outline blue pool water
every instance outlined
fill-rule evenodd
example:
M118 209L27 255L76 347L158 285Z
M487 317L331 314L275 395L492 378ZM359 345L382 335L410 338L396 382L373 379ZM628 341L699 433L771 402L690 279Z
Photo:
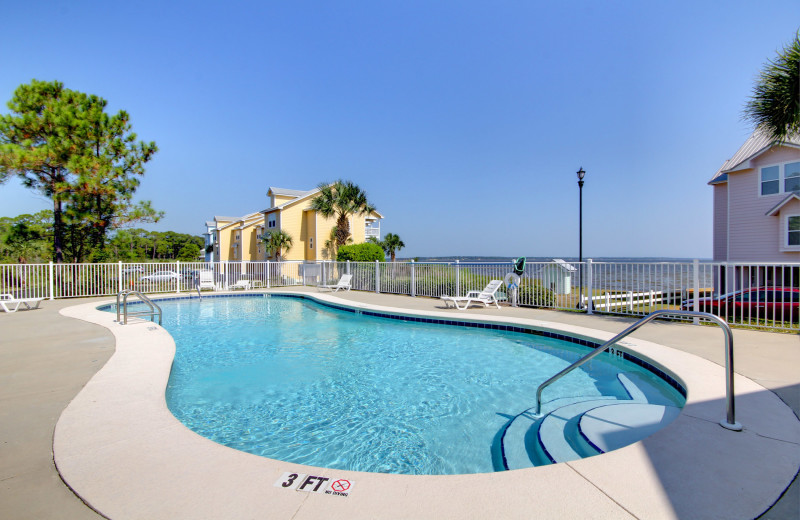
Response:
M166 395L169 409L183 424L211 440L236 449L280 460L338 469L409 474L453 474L491 472L499 469L496 447L499 435L510 418L534 405L536 386L589 351L587 347L532 334L411 322L353 314L294 297L252 297L192 299L163 302L164 326L176 340L177 350ZM613 396L623 400L628 396L616 378L618 372L637 372L657 382L658 378L640 367L611 355L602 355L546 390L545 402L564 396ZM681 396L669 387L678 403Z

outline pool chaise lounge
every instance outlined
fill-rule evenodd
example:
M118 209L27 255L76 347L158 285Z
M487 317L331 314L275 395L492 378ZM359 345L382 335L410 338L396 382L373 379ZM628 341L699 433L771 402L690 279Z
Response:
M235 290L237 289L248 290L252 288L251 280L241 279L236 282L232 284L227 288L230 290Z
M348 274L343 274L338 283L334 284L320 285L317 286L318 290L328 289L333 292L337 292L342 289L349 291L351 288L351 283L352 275Z
M7 313L12 313L17 311L22 304L28 309L37 309L44 298L15 298L10 294L6 293L4 294L0 294L0 307Z
M499 308L499 304L495 294L503 284L503 280L493 280L481 291L476 290L468 292L466 296L462 297L452 297L447 295L443 295L439 298L444 302L448 308L451 302L458 310L465 310L474 303L481 303L486 307L492 304ZM460 302L464 306L459 306Z

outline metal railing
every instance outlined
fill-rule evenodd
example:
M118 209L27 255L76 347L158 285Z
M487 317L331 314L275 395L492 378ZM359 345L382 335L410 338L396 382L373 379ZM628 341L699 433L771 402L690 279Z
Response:
M726 420L718 423L725 428L736 431L742 431L742 426L735 419L734 372L734 361L733 338L729 325L722 319L715 315L703 312L689 311L679 311L659 310L649 314L569 366L548 379L537 388L536 396L535 415L540 415L541 409L541 398L543 390L569 373L597 356L647 323L660 316L673 315L679 315L690 316L707 319L720 325L724 333L725 339L726 406Z
M118 293L116 299L116 312L118 324L122 318L122 324L127 325L129 316L150 316L152 321L157 316L159 325L162 325L162 309L154 302L145 295L138 291L134 290L123 290ZM137 296L149 309L148 311L128 312L128 297L132 295ZM122 305L119 304L122 297Z
M518 295L519 306L643 317L653 311L663 309L704 311L723 317L732 325L800 332L800 289L800 263L767 263L683 262L591 261L582 262L528 261L522 275ZM328 261L196 262L73 264L0 264L0 293L7 293L19 298L64 298L113 295L122 290L131 289L150 294L155 293L193 291L196 273L212 271L215 288L224 289L242 280L249 280L251 286L263 288L336 283L342 274L353 274L353 290L421 297L462 296L469 291L483 289L491 279L503 279L513 268L510 260L506 262L346 262Z

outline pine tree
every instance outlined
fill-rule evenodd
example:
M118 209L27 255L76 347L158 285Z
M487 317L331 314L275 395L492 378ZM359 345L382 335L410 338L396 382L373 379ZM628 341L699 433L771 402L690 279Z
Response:
M133 215L133 220L157 220L162 215L151 208L148 203L131 206L132 197L144 172L144 165L157 150L155 143L137 142L129 121L129 115L123 110L112 116L105 112L107 100L67 89L58 81L46 82L33 79L32 83L18 87L8 105L11 114L0 116L0 182L12 175L18 176L25 186L38 190L53 200L53 254L57 263L64 260L65 237L69 231L73 259L80 260L85 245L102 248L108 231Z

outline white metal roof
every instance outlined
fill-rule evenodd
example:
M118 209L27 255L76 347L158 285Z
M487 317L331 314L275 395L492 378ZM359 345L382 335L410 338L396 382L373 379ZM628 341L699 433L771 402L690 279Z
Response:
M300 197L315 190L299 190L289 189L274 187L268 187L268 193L271 191L274 195L283 196Z
M572 272L577 271L577 268L571 264L566 263L563 259L553 259L553 262L560 267L567 271L568 271Z
M726 181L728 172L736 171L748 167L744 163L768 150L775 145L774 140L762 131L757 129L745 142L735 154L722 165L709 182L709 184L714 184ZM781 145L786 146L800 147L800 135L794 135L787 138Z

